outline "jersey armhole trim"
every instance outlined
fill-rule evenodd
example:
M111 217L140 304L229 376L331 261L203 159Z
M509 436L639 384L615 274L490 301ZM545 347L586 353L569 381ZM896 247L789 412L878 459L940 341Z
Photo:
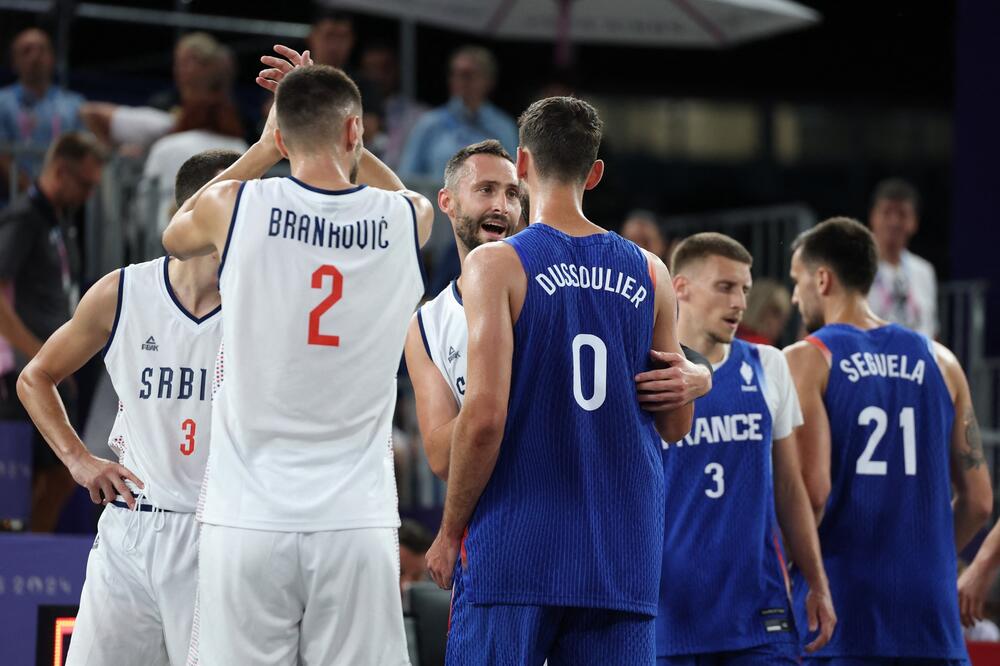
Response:
M652 284L654 292L657 286L656 272L652 260L647 257L647 267L648 271Z
M414 205L410 198L403 194L400 194L409 206L411 212L413 223L415 254L421 277L421 295L426 293L427 278L423 260L421 254L421 250L419 238L419 229Z
M245 187L248 181L243 181L240 186L236 197L226 240L220 260L218 272L218 277L221 278L223 270L227 257L230 248L242 195Z
M811 344L821 352L829 368L832 367L832 353L823 341L819 338L813 335L809 335L804 338L806 342Z
M422 319L422 308L418 308L417 313L417 320L422 342L429 359L433 362L433 358L431 352Z
M125 267L119 269L119 283L117 291L117 296L115 316L108 340L102 352L102 359L106 357L110 349L115 338L115 334L119 324L123 303L123 295L125 280Z

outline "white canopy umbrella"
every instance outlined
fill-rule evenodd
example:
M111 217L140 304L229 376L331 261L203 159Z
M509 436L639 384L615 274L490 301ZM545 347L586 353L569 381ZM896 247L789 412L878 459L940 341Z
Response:
M393 17L494 38L519 40L628 45L654 47L718 48L810 26L819 22L820 16L816 11L790 0L322 0L327 6Z

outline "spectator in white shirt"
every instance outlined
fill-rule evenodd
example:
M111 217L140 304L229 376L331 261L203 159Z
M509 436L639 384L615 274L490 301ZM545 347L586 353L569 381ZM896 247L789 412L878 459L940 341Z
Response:
M877 244L880 258L878 272L869 294L869 302L873 311L882 318L903 325L933 338L937 333L937 281L934 267L926 260L908 251L907 246L918 228L919 194L911 184L901 179L892 178L880 182L876 188L869 218L869 223Z

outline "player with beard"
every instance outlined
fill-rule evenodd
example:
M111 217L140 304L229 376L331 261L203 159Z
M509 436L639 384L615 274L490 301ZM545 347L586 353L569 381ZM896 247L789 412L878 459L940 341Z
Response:
M791 277L795 285L793 298L811 335L785 350L803 412L804 424L797 433L805 483L818 520L823 560L841 619L829 644L804 660L817 666L955 666L968 663L959 618L956 555L990 517L993 495L965 374L952 352L923 335L874 316L866 300L879 263L872 233L855 220L833 217L802 234L792 246ZM801 574L796 573L796 611L801 613L804 590Z

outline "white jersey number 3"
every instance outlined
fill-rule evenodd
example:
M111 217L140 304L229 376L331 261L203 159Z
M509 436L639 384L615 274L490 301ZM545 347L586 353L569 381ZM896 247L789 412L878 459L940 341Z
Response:
M711 479L715 484L715 488L706 488L705 493L709 498L716 499L722 497L725 491L724 470L723 466L719 463L708 463L703 473L711 475Z
M874 423L875 427L870 436L863 452L856 462L856 474L861 475L883 476L887 475L887 461L872 460L875 450L888 429L888 415L881 407L869 406L862 410L858 419L858 425L867 426ZM906 475L915 476L917 471L915 425L914 407L903 407L899 416L899 427L903 430L904 470Z
M607 363L607 349L605 344L599 337L589 334L578 334L573 340L572 344L573 364L573 386L574 396L577 402L584 410L593 411L599 408L604 402L606 398ZM585 346L590 347L594 353L593 384L593 395L589 398L584 398L581 371L581 349Z

